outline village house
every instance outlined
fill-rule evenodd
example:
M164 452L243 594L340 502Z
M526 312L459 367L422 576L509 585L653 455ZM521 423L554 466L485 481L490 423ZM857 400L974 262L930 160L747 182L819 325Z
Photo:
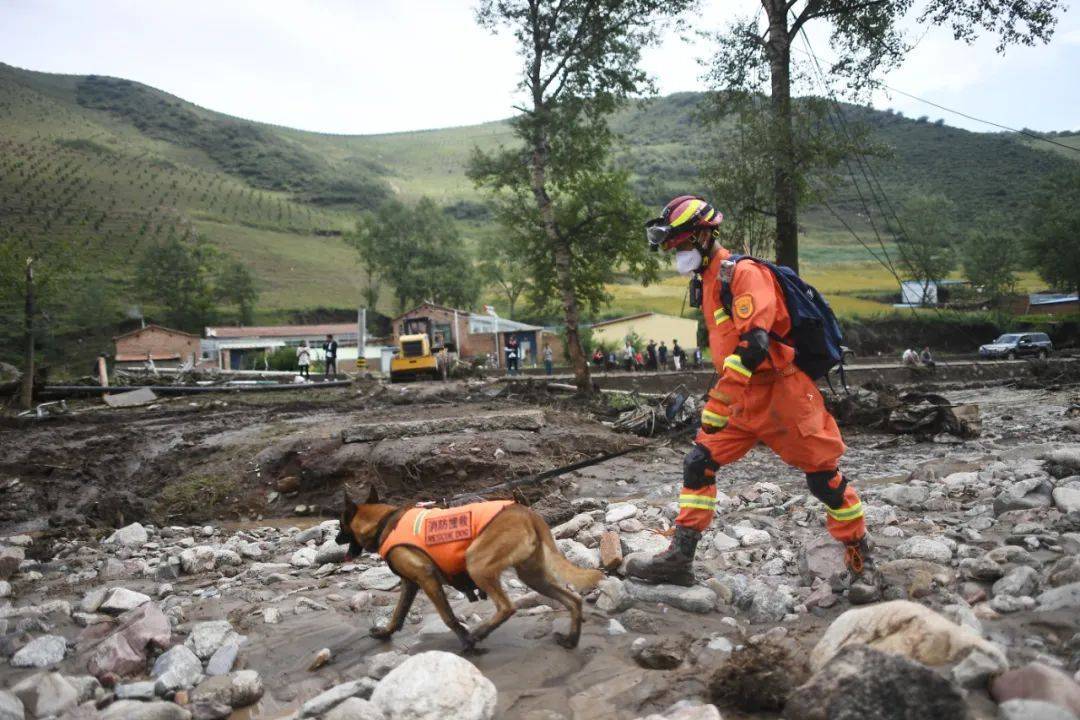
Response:
M200 358L200 339L197 335L153 324L148 325L114 337L114 361L118 367L143 366L149 360L159 367L178 367L182 365L194 365Z
M338 359L339 368L344 368L347 361L356 359L358 336L358 325L353 322L304 325L260 326L236 327L228 326L206 327L206 337L202 343L202 358L216 368L233 370L248 369L267 353L283 347L298 347L306 340L313 349L312 358L322 360L322 346L328 334L333 335L339 346Z

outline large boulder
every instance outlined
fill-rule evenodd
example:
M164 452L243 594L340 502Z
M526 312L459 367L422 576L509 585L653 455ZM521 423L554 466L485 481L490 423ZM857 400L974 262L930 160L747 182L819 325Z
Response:
M25 558L25 549L21 547L0 545L0 579L6 580L16 573Z
M113 532L103 543L113 545L113 544L133 549L138 549L147 543L149 538L146 530L140 523L136 522L121 528Z
M442 720L449 717L458 720L490 720L495 714L497 695L495 685L470 663L457 655L439 651L428 651L412 657L389 673L377 686L371 698L372 703L391 720Z
M21 700L11 692L6 690L0 690L0 720L24 720L25 716L25 709Z
M302 719L318 717L341 704L348 699L352 698L369 699L377 683L369 678L362 678L334 686L307 701L302 705L299 715Z
M655 585L626 581L625 587L630 597L636 600L653 603L663 603L689 612L700 613L709 613L715 609L717 597L713 591L703 586L692 586L688 587L662 584Z
M995 498L993 505L995 516L1014 510L1022 510L1048 507L1052 504L1050 484L1043 478L1033 477L1014 482Z
M1036 597L1037 604L1040 611L1048 611L1080 608L1080 582L1074 582L1045 591Z
M698 702L689 700L681 700L662 713L655 713L637 719L640 720L722 720L721 714L715 705L709 704L702 704Z
M346 700L324 715L324 720L386 720L386 716L370 701L354 697Z
M207 660L222 646L230 642L241 643L241 636L236 633L229 621L224 620L201 622L193 626L190 634L185 643L201 660Z
M928 608L910 601L897 600L845 611L830 625L811 653L810 662L814 672L822 670L845 646L863 644L877 650L898 654L927 665L936 666L961 660L974 651L982 652L1003 670L1007 667L1007 660L1003 652L995 645Z
M169 620L155 604L147 602L120 616L113 632L90 650L88 666L90 672L99 678L107 674L115 674L121 676L136 674L142 671L145 665L148 645L164 648L169 646L172 634Z
M101 720L191 720L192 716L188 710L172 702L158 701L146 702L135 700L120 700L108 706L100 716Z
M156 679L158 692L171 691L192 687L198 683L203 677L203 664L191 649L184 645L176 645L161 655L155 660L151 674Z
M788 698L783 715L786 720L925 720L929 718L948 718L952 720L963 720L970 716L962 693L946 679L927 667L903 657L874 650L864 645L848 645L836 655L805 684L797 688Z
M999 708L998 720L1076 720L1076 715L1054 704L1035 700L1012 700L1001 704Z
M1030 596L1034 594L1038 584L1038 572L1030 566L1017 566L1011 570L1004 576L993 584L992 589L993 595Z
M928 499L930 490L927 486L892 484L881 489L878 495L884 502L909 510L919 510Z
M924 560L940 564L949 563L952 557L952 549L945 543L930 537L913 537L900 544L896 552L902 558Z
M1073 482L1066 485L1059 486L1054 489L1052 495L1054 503L1061 512L1065 513L1080 512L1080 483Z
M62 636L54 635L45 635L33 639L14 654L10 660L12 667L31 668L44 668L58 664L62 661L66 653L66 641Z
M264 690L262 679L255 670L241 670L226 675L211 677L199 684L190 694L191 703L220 703L235 708L245 707L256 702L262 697Z
M1080 684L1061 671L1040 663L1032 663L1023 667L1005 672L992 682L989 689L992 697L1000 704L1012 700L1038 700L1054 704L1067 709L1080 717Z
M21 702L29 717L49 717L59 715L67 710L75 707L79 698L79 690L57 672L42 672L23 679L12 688L12 692Z
M101 612L117 614L129 611L145 603L150 602L151 598L145 594L137 592L122 587L118 587L111 590L100 604L98 610Z

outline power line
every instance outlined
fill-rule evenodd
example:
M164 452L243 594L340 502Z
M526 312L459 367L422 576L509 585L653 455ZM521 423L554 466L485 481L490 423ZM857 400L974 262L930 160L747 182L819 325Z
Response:
M1033 139L1049 143L1071 151L1080 153L1080 147L1074 147L1022 129L1016 129L1002 124L987 120L956 110L949 108L934 102L903 91L881 82L875 82L876 85L918 101L971 120L1029 137Z

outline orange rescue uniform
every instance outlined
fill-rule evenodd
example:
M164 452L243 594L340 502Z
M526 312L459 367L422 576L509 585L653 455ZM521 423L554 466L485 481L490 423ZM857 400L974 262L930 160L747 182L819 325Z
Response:
M711 465L722 466L740 459L760 440L787 462L806 473L809 490L826 504L827 527L832 536L843 543L855 543L866 533L861 503L855 489L849 486L838 470L838 460L846 449L834 418L828 413L816 384L794 364L794 348L776 339L788 337L791 327L782 289L769 268L747 259L735 264L730 281L730 314L721 301L721 264L731 253L719 246L702 272L703 293L702 306L714 364L721 377L709 393L696 443L711 456ZM676 523L702 532L712 523L716 504L715 468L709 466L696 475L688 463ZM742 337L756 328L770 334L767 356L753 369L747 367L736 350L747 347Z
M466 572L466 551L480 533L500 511L515 502L508 500L483 502L445 509L431 508L413 508L405 512L379 547L379 555L385 560L392 549L401 545L412 546L426 553L447 577L455 576Z

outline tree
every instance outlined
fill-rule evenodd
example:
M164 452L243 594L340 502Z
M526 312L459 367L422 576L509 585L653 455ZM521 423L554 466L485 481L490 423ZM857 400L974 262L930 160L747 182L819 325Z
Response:
M722 39L712 75L721 90L744 92L770 91L770 148L772 164L773 205L776 227L776 253L778 262L798 270L798 203L802 174L799 169L792 94L793 82L801 77L818 76L843 83L841 90L856 99L875 84L875 75L899 64L910 47L898 25L915 5L915 0L760 0L765 20L743 19L732 24ZM1008 45L1017 43L1029 45L1050 40L1063 0L926 0L919 5L918 24L949 25L956 39L971 42L983 31L997 34L999 53ZM827 24L831 30L829 45L835 59L826 67L817 68L817 58L793 62L793 46L800 33L809 24Z
M1080 171L1070 170L1052 176L1045 181L1035 202L1028 222L1029 228L1026 244L1030 263L1037 269L1041 277L1053 287L1061 290L1080 293L1080 208L1077 204L1077 199L1080 195Z
M515 307L520 297L530 285L530 277L525 267L522 247L514 236L508 233L499 233L494 235L485 236L480 243L480 260L478 268L481 278L491 284L497 286L507 301L509 309L508 316L512 321L515 317Z
M895 237L903 273L910 279L922 282L924 299L931 282L942 280L956 267L957 261L954 245L955 229L955 205L943 195L914 195L904 202L899 213L899 221L890 226Z
M1017 269L1020 265L1022 246L1017 233L1011 228L1003 215L995 213L984 218L965 233L960 249L965 277L984 294L990 304L996 306L1002 297L1015 291Z
M355 232L345 238L356 249L370 279L378 278L393 287L398 312L404 312L411 305L427 301L458 306L468 306L474 303L479 292L479 282L470 257L463 247L460 236L452 220L429 198L423 197L412 207L395 200L388 201L374 211L361 216ZM368 306L373 309L378 295L378 285L369 280Z
M215 318L215 293L211 280L218 262L216 249L198 239L186 242L174 237L162 242L148 246L137 264L135 278L137 293L146 302L159 303L163 306L165 319L173 327L198 333Z
M253 323L254 307L258 299L259 293L253 274L240 261L232 261L221 266L218 270L215 284L217 300L237 307L239 322L244 325L249 325Z
M647 76L639 67L641 48L656 42L660 21L683 10L690 3L683 0L482 0L476 15L481 26L494 31L506 26L515 38L522 63L520 87L525 99L511 125L524 147L487 155L476 151L469 171L474 181L504 195L500 220L526 223L516 228L528 238L529 268L542 274L534 279L534 295L550 292L561 308L572 366L579 392L592 393L588 363L579 338L580 292L603 298L603 278L625 263L647 280L656 260L643 258L640 234L634 241L628 228L616 231L605 226L630 220L631 212L607 203L627 196L625 175L612 170L608 157L612 136L605 119L627 98L651 89ZM610 253L604 256L594 242L600 234ZM517 202L523 207L511 208L509 202Z

